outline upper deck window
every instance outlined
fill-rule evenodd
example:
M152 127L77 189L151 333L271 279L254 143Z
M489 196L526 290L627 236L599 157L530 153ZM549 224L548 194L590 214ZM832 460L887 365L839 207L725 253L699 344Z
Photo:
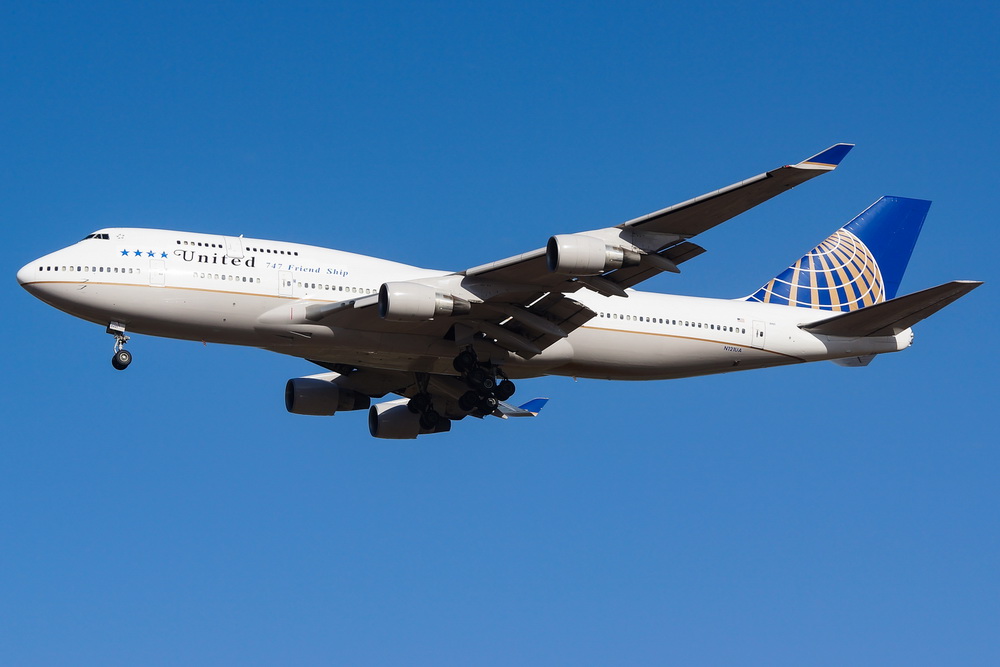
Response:
M93 233L86 236L83 240L94 239L109 240L109 234L105 233Z

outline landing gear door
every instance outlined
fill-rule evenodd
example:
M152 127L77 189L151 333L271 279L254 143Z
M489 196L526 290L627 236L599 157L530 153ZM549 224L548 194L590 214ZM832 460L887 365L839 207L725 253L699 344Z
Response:
M294 281L293 279L292 272L288 271L279 271L279 296L288 297L293 297L293 292Z
M753 330L752 347L760 349L764 349L765 345L765 340L766 326L764 321L753 321Z
M231 258L244 258L244 250L241 237L225 237L227 256Z

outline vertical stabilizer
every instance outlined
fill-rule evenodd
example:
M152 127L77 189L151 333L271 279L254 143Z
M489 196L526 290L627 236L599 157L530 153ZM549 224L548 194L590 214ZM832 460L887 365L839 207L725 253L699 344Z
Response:
M835 311L852 311L894 298L930 205L930 201L888 196L878 200L867 209L745 300Z

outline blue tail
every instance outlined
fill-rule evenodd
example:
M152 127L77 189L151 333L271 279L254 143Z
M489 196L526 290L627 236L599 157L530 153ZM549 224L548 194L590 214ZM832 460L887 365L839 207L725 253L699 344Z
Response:
M894 298L931 203L923 200L887 196L882 198L745 300L835 311L852 311Z

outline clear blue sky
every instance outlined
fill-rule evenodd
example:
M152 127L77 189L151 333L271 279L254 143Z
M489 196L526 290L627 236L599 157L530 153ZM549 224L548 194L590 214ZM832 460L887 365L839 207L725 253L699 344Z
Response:
M5 363L0 496L0 663L23 665L415 664L438 665L1000 664L1000 430L997 426L997 296L998 12L996 3L210 3L6 3L0 21L0 155ZM841 140L859 144L836 173L810 183L700 237L709 252L649 289L730 298L748 294L882 194L935 200L901 289L905 293L960 277L988 284L917 327L915 347L854 370L827 363L701 379L629 384L551 378L522 382L517 396L553 399L538 420L462 422L449 435L399 443L369 439L364 413L310 419L284 413L284 380L316 371L306 362L259 351L138 337L129 345L137 360L125 374L111 369L112 339L101 329L47 307L18 288L13 275L26 262L105 226L150 226L274 238L319 244L437 268L460 269L541 246L550 234L611 225L802 158Z

